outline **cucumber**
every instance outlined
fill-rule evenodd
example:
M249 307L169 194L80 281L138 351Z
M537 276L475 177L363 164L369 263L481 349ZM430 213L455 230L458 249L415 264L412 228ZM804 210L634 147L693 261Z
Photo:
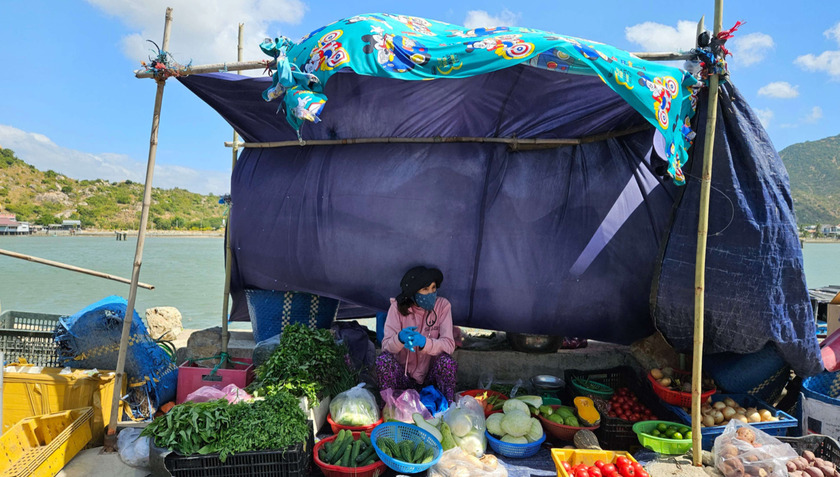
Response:
M360 467L365 467L374 463L378 460L377 455L373 455L369 457L362 463L361 463Z
M321 461L326 463L326 457L327 453L323 447L320 450L319 448L318 456Z
M412 455L412 459L411 462L414 463L418 463L424 456L426 451L425 446L423 442L420 442L415 449Z
M358 456L357 457L355 461L360 463L363 462L369 458L370 456L375 454L375 450L372 446L368 446L363 452L362 450Z
M360 438L366 445L371 446L371 442L370 438L367 433L363 432L360 434Z
M349 460L353 445L352 446L349 442L344 446L344 450L341 458L336 465L343 467L349 467Z
M339 433L339 435L332 443L331 447L327 453L325 462L332 464L336 461L339 455L339 450L342 450L342 437Z
M363 442L359 438L353 442L353 443L350 455L349 460L346 466L349 467L356 467L356 459L358 456L360 451L360 447Z

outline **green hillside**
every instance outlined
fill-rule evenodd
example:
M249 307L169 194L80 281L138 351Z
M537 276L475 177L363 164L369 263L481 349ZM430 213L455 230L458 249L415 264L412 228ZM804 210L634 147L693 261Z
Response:
M815 224L840 224L840 135L818 140L794 144L784 149L779 153L790 176L792 194L797 221L800 225Z
M110 182L103 180L74 180L52 170L41 171L17 158L12 150L0 148L0 213L15 213L18 221L27 221L33 224L44 225L59 223L64 219L80 220L84 228L105 229L138 229L144 189L144 185L130 181ZM167 190L153 188L148 228L159 230L212 230L222 227L224 206L219 204L217 196L199 194L176 188Z

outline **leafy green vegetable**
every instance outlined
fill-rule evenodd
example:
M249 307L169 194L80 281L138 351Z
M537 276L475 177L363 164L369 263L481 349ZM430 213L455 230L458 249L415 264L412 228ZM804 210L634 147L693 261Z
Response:
M165 415L154 420L142 431L141 436L147 436L153 438L157 446L171 449L185 455L210 453L215 451L218 438L229 426L231 422L229 409L230 405L225 399L202 403L187 402L175 406Z
M291 324L284 328L279 345L265 363L256 369L257 378L248 389L258 395L269 395L282 389L286 390L295 396L308 398L311 405L316 405L319 396L325 392L334 396L356 385L356 376L350 369L345 359L347 347L336 344L331 332L326 329L313 329L301 324Z

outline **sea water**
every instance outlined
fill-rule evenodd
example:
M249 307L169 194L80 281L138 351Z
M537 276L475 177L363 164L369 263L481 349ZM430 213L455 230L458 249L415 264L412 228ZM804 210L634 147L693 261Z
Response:
M224 277L224 242L222 237L192 237L146 236L139 281L156 286L154 290L138 288L135 308L142 315L145 309L157 306L175 306L182 314L184 328L198 329L221 325ZM0 309L70 315L109 295L128 297L129 285L113 281L0 255ZM136 236L124 241L116 241L114 236L41 236L0 236L0 249L34 256L130 279L136 246ZM805 243L803 250L807 285L812 288L840 283L840 242L834 243ZM250 323L232 323L231 329L250 329Z

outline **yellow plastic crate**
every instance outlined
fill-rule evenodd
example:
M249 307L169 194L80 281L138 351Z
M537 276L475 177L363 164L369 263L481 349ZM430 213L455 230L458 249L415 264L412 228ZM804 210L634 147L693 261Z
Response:
M620 456L624 456L633 462L637 462L630 453L622 451L596 450L569 449L551 448L551 454L557 470L557 477L570 477L563 467L561 462L568 462L572 467L582 463L588 466L594 465L595 461L600 460L606 463L614 463L616 458Z
M3 388L3 413L2 432L6 431L24 418L91 406L94 410L91 426L94 444L99 445L103 442L104 429L109 423L116 374L112 371L102 371L91 376L87 370L72 369L70 374L61 374L62 368L47 368L9 365L5 369Z
M94 413L92 406L24 419L0 437L0 476L18 476L53 477L81 450L88 444L92 437L90 423Z

